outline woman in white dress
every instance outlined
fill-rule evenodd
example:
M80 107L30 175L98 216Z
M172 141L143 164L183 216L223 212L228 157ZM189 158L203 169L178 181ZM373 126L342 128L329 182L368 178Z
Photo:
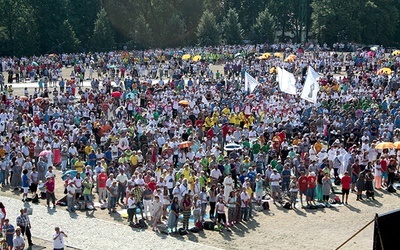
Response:
M232 174L230 173L229 172L228 176L226 176L223 182L224 188L224 201L227 201L229 197L230 192L233 191L233 184L234 182L232 178Z

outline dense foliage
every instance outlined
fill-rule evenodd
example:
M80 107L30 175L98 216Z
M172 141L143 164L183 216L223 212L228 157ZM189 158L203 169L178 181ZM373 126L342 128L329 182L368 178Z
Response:
M291 41L295 42L314 41L330 44L338 41L371 44L380 44L400 47L399 0L245 0L86 0L82 1L70 0L0 0L0 55L25 55L95 50L102 51L127 48L134 49L175 47L199 45L236 44L246 41L257 43Z

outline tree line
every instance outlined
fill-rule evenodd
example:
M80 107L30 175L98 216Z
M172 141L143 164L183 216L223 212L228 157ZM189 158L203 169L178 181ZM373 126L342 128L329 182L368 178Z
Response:
M240 44L246 42L257 43L317 41L321 43L331 44L339 41L369 44L379 44L398 47L400 41L399 0L245 0L78 0L0 0L0 55L27 55L69 52L106 51L117 49L137 49L194 46L210 46L222 44Z

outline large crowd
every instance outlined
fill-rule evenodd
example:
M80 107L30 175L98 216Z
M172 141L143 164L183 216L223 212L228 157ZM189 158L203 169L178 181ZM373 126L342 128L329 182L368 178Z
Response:
M341 44L336 44L333 51L315 44L276 44L136 51L119 51L100 53L47 55L27 58L6 57L2 58L0 82L2 92L0 118L0 185L23 190L23 202L31 192L33 198L40 194L38 189L46 191L47 206L56 205L55 189L56 169L62 171L69 213L76 211L81 196L86 208L93 209L95 200L108 209L110 214L117 212L117 208L127 208L128 220L135 227L138 213L145 219L153 221L153 229L157 231L157 224L165 220L170 230L176 230L181 219L183 229L189 230L189 218L193 215L195 225L210 219L227 228L252 218L255 207L263 205L267 199L274 203L285 203L285 196L289 197L289 205L295 210L298 194L304 208L311 208L321 203L328 206L333 196L332 187L341 185L343 195L341 202L347 205L349 192L357 192L357 200L363 199L364 190L369 198L373 198L374 190L393 186L400 155L393 146L377 150L376 146L382 142L395 142L400 140L399 66L400 56L381 47L343 53ZM320 90L317 104L306 101L297 96L281 92L276 81L276 67L284 68L295 75L299 94L304 83L308 65L319 73ZM26 88L23 95L15 95L11 84L34 81L38 85L34 90ZM246 71L260 83L252 94L243 87ZM222 71L210 69L215 64L224 66ZM63 72L69 67L74 67L67 78ZM85 81L90 81L91 88L82 87Z

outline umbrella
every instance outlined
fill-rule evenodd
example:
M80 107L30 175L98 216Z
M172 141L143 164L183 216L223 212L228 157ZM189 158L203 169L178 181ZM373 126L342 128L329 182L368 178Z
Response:
M396 149L400 149L400 141L395 142L393 143Z
M126 94L126 99L133 99L134 97L134 93L130 92L131 93Z
M111 96L115 98L119 98L122 94L122 93L118 91L115 91L111 93Z
M192 60L192 61L196 62L202 59L203 58L199 55L197 55L193 57Z
M378 143L375 147L377 149L392 149L397 147L393 144L395 143L389 142L380 142L382 143Z
M238 144L234 143L228 143L230 144L226 144L224 148L225 151L230 151L242 149L242 146Z
M185 141L183 142L182 142L177 146L181 149L188 148L193 145L193 142L189 141Z
M51 154L51 151L47 150L44 150L40 152L38 156L40 157L44 157L48 155L49 154Z
M367 55L371 57L374 57L375 56L375 52L374 51L371 51L367 52Z
M275 58L276 57L278 57L282 58L283 56L283 54L278 52L274 53Z
M236 53L234 56L234 58L236 58L242 56L241 53Z
M396 56L400 56L400 50L397 50L391 53L393 54L391 55Z
M36 101L37 103L43 101L43 97L38 97L35 99L35 103Z
M178 104L184 106L188 106L189 104L190 103L186 100L182 100L178 102Z
M50 54L49 57L56 57L58 55L54 54Z
M371 51L375 51L379 48L376 46L374 46L370 48Z
M67 175L69 175L72 180L76 175L78 172L77 170L70 170L68 171L67 171L61 176L62 180L66 180L67 179Z
M28 97L26 96L20 96L19 98L21 101L28 100Z
M388 75L392 73L390 72L392 72L390 68L382 68L378 70L377 73L379 75L388 74Z
M182 57L183 60L187 60L191 58L191 55L189 54L184 54Z
M38 66L38 63L36 62L32 62L33 67L34 66Z
M289 55L285 60L285 62L293 62L297 57L298 56L291 54L293 55Z

